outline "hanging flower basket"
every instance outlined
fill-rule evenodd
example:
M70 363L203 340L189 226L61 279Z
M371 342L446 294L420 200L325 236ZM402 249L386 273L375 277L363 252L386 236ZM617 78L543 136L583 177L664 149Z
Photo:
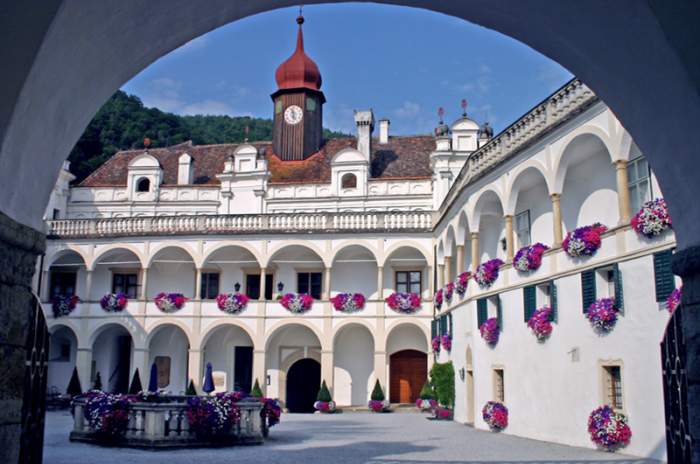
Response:
M437 408L438 404L436 400L428 398L424 399L423 398L419 398L416 402L416 407L422 411L431 411L436 408Z
M549 307L543 307L536 310L527 323L528 326L536 337L538 341L543 342L549 337L552 332L553 328L551 321L552 313L552 309Z
M411 293L395 292L385 299L385 301L392 310L401 313L410 314L416 312L421 306L420 296L415 293Z
M482 419L488 424L492 431L500 431L504 429L508 426L508 409L502 403L493 401L488 401L482 409Z
M668 311L672 314L676 310L679 305L681 301L682 295L682 287L680 288L675 288L671 293L667 299L666 304Z
M607 227L599 223L594 224L577 228L573 231L568 233L562 243L562 247L567 254L572 257L593 256L601 246L601 234L607 231Z
M467 289L468 283L472 276L470 272L464 272L458 275L455 285L455 289L461 298L465 295Z
M653 200L646 202L639 211L631 220L631 225L637 233L647 238L652 238L659 235L672 228L672 223L665 200L661 197Z
M444 334L441 338L441 342L442 348L443 348L448 351L451 351L452 345L452 338L450 334Z
M311 296L307 294L287 293L280 298L280 303L284 308L293 313L303 313L311 309L314 300Z
M165 313L172 313L182 309L185 303L188 299L184 295L180 293L171 293L160 292L154 299L155 304L157 308L161 311Z
M612 331L617 321L618 310L615 305L615 300L611 298L601 298L592 303L589 308L587 314L588 320L596 331L602 334L608 333Z
M52 309L54 317L57 318L63 316L67 316L75 309L77 305L81 300L77 295L57 295L52 298Z
M226 293L217 295L216 301L219 309L224 312L230 314L237 314L242 312L246 308L249 301L249 297L241 292L236 292L234 293Z
M362 293L340 293L330 299L336 311L347 313L352 313L360 311L364 308L366 299Z
M530 272L539 269L542 263L542 257L545 251L549 249L549 247L539 242L532 245L526 246L518 250L513 259L513 267L520 272Z
M226 392L224 393L219 393L214 396L206 397L195 396L188 399L186 413L190 428L197 436L210 438L224 435L228 433L234 425L240 421L240 410L236 403L243 397L240 392Z
M442 306L444 298L444 294L443 289L440 289L435 292L434 299L434 303L436 310L440 310Z
M441 340L440 336L436 336L432 338L431 342L432 348L434 353L439 353L441 349Z
M451 302L455 289L455 284L452 282L448 282L444 290L444 297L447 302Z
M100 304L103 309L108 312L119 312L123 311L126 307L128 303L128 299L125 294L120 292L121 293L112 293L104 295L100 300Z
M279 401L276 399L262 397L258 399L263 403L263 408L261 412L261 417L263 420L267 420L267 426L271 427L278 424L280 421L282 410Z
M318 411L322 413L330 413L335 412L336 408L336 403L333 401L316 401L314 404L314 408Z
M128 424L129 418L128 414L129 402L126 395L106 393L98 390L87 392L84 412L84 416L92 430L103 440L111 440L122 436L126 431Z
M625 415L614 411L610 406L604 405L594 410L590 415L588 421L588 430L592 441L602 448L608 451L613 451L629 444L632 434Z
M480 327L480 332L483 339L490 345L496 345L499 339L500 329L497 318L488 318Z
M385 399L386 400L369 400L368 405L369 408L374 412L385 412L389 411L390 405L389 401Z
M504 264L502 260L496 258L479 265L474 275L474 279L481 287L486 288L490 287L497 279L499 274L499 268Z

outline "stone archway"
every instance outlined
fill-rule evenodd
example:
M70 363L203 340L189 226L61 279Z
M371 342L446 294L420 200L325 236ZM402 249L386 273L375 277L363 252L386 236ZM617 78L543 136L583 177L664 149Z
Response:
M321 381L321 364L313 358L305 358L297 361L291 366L287 372L286 381L286 406L289 412L296 413L311 413L315 411L313 406Z

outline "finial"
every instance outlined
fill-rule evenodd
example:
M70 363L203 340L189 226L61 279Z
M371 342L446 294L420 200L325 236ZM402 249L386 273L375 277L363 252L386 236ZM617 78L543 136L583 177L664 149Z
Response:
M437 111L437 112L439 119L439 124L443 124L444 112L444 111L443 107L439 107Z
M299 14L296 20L297 23L300 27L304 22L304 18L302 12L303 5L300 5L299 8Z
M143 144L146 150L146 152L151 144L151 142L150 138L146 137L143 140Z
M462 116L465 117L467 116L467 111L466 113L467 106L468 104L466 99L462 99L461 102L461 107L463 111Z

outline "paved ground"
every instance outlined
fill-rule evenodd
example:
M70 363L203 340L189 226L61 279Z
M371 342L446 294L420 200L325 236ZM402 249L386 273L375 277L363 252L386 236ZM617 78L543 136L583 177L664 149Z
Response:
M47 414L44 459L45 464L75 464L80 463L119 464L161 463L170 464L203 464L216 463L255 464L392 464L495 463L552 463L585 462L648 463L652 462L608 453L541 442L476 430L453 422L433 422L418 414L385 414L353 413L333 415L283 415L281 424L272 428L270 437L265 445L260 446L152 452L126 449L116 449L68 442L68 435L73 421L68 412L51 412Z

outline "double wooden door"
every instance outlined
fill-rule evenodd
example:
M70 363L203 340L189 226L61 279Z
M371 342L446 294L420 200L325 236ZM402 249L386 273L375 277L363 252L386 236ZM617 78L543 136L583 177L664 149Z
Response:
M415 403L419 396L420 391L427 378L427 354L416 350L404 350L390 355L390 393L389 398L392 403Z

